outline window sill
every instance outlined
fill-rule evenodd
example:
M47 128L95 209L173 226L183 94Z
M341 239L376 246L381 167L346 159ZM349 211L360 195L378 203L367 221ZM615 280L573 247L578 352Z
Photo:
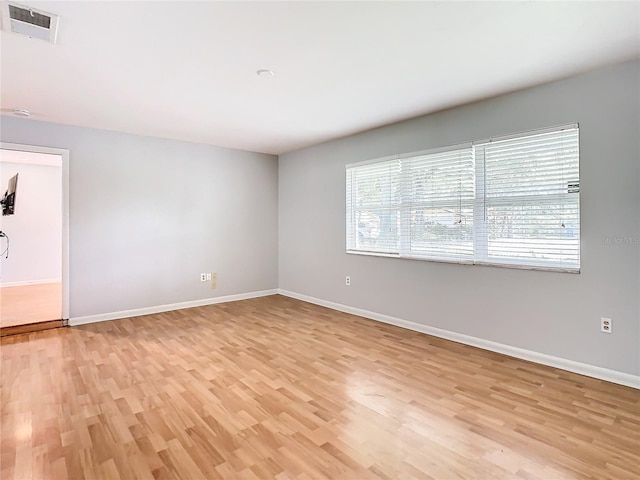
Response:
M544 271L560 273L565 273L580 274L580 267L560 266L534 265L529 265L483 261L440 258L431 258L416 256L404 255L393 253L372 252L364 251L346 250L347 254L355 255L401 259L408 260L413 260L442 263L465 265L473 265L489 267L507 268L511 269L528 270Z

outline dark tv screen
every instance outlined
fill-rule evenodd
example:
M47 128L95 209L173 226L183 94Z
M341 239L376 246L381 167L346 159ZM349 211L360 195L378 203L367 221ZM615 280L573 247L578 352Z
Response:
M2 208L2 216L13 215L15 212L15 203L17 186L18 178L18 174L17 174L10 178L8 183L8 187L4 195L0 201Z

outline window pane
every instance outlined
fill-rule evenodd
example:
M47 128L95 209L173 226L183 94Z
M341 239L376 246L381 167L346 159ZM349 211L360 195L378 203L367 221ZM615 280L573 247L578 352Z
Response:
M410 246L411 254L416 254L433 258L447 258L465 256L471 256L473 252L473 207L460 208L449 208L419 209L411 211L411 227Z
M400 218L398 209L379 209L375 210L360 210L356 212L357 236L355 249L358 250L385 253L397 253L399 250L399 220Z
M477 148L484 160L485 223L478 233L479 245L486 245L486 260L498 263L513 263L524 266L579 267L580 262L579 167L578 128L554 131L519 137L487 144Z
M578 135L575 129L517 138L485 145L485 177L487 198L532 195L546 195L567 193L567 185L578 182Z
M578 204L546 204L542 203L537 205L533 204L496 206L487 208L488 232L488 256L497 259L532 259L534 264L559 262L564 263L576 263L579 259L579 217Z
M463 259L471 260L473 255L473 204L475 193L475 170L471 147L465 147L452 150L406 158L402 165L403 184L408 190L405 194L407 208L409 212L405 217L408 240L405 255L450 260Z
M400 164L398 159L353 167L347 169L347 250L383 253L399 253L399 212L401 197L399 181Z

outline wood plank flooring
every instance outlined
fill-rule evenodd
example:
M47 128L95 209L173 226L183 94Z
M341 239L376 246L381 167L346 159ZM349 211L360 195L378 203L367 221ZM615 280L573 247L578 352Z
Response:
M1 339L1 479L14 479L394 479L511 478L530 479L637 479L640 475L640 391L477 349L279 296L263 298L15 336Z
M5 287L0 287L0 328L57 320L62 320L62 283L52 283Z

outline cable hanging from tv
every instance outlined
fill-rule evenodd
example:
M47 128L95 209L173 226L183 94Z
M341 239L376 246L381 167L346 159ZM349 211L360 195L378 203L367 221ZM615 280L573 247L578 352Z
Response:
M0 238L6 238L6 248L0 253L0 257L5 256L5 258L8 258L9 254L9 247L10 241L8 235L7 236L5 232L0 231Z

